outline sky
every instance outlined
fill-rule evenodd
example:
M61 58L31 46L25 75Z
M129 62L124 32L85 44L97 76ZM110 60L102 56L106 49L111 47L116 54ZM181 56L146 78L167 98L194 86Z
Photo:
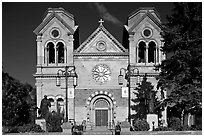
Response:
M157 3L157 2L112 2L101 3L95 2L70 2L62 3L50 2L52 3L44 2L28 2L24 3L20 2L3 2L2 5L2 61L3 71L7 72L11 76L19 80L23 83L28 83L34 86L35 80L33 76L36 70L36 61L37 55L36 50L36 36L33 32L41 23L46 10L49 8L56 8L61 7L70 13L74 15L76 22L79 26L80 40L81 43L88 38L99 25L99 19L103 18L104 22L103 24L106 29L122 44L123 25L126 23L128 15L129 15L140 7L155 7L159 13L161 18L161 22L166 22L166 16L171 14L173 4L168 2Z

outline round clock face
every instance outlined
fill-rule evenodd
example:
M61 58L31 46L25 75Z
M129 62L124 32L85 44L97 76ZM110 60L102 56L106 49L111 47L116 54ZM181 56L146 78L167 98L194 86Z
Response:
M93 78L97 83L102 84L108 81L109 79L110 81L110 78L111 72L109 67L105 64L98 64L100 65L96 65L93 69L92 72Z

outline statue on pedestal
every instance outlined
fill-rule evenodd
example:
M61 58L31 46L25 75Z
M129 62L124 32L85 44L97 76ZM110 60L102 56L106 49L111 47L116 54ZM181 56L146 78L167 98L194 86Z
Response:
M48 100L46 95L45 95L41 102L40 108L41 112L41 117L46 119L47 116L49 112L49 107L51 107L51 104L49 100Z

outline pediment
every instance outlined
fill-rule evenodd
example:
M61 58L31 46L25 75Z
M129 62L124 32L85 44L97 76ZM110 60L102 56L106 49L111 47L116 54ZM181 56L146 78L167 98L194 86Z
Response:
M100 25L88 38L84 41L76 51L76 53L121 53L126 52L126 50L111 34L105 29L103 25Z

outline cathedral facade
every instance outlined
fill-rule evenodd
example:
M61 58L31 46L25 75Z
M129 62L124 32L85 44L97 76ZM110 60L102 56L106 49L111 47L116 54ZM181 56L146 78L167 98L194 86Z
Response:
M37 37L37 59L36 72L34 75L36 81L37 99L37 104L38 108L45 94L51 102L51 106L50 111L58 111L64 114L70 121L73 120L80 123L84 120L91 123L96 126L107 126L114 122L127 120L130 113L135 113L128 108L132 103L129 99L136 97L133 93L139 77L141 82L143 76L147 73L147 81L150 81L156 88L157 82L155 76L159 74L154 69L154 65L160 63L165 57L160 50L163 45L160 34L161 30L161 23L159 15L154 8L140 8L128 16L127 24L124 25L125 29L123 43L118 42L108 31L103 24L103 20L99 20L99 26L83 43L79 43L78 27L75 23L74 16L62 8L49 8L42 22L34 31ZM120 84L118 80L119 76L123 75L122 84ZM128 47L127 49L123 47Z

